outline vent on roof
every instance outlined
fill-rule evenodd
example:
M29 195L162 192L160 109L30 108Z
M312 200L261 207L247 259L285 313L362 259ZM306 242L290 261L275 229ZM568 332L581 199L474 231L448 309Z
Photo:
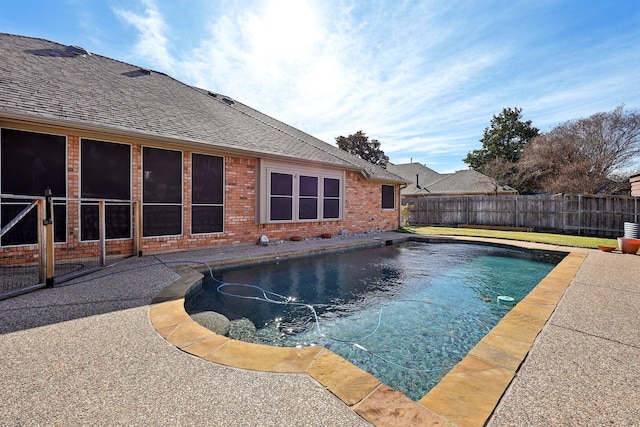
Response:
M217 94L209 91L207 92L209 96L216 98L217 98Z
M232 105L236 103L231 99L227 97L223 97L222 100L224 102L229 105Z
M90 52L83 48L78 46L69 45L65 47L67 51L77 56L81 55L82 56L90 56L91 54Z
M145 69L139 68L141 69L133 70L128 72L122 73L123 76L130 77L136 77L147 76L151 74L151 70Z
M38 56L57 57L74 58L78 55L72 53L65 49L55 49L52 48L48 49L31 49L25 50L25 52L34 55Z

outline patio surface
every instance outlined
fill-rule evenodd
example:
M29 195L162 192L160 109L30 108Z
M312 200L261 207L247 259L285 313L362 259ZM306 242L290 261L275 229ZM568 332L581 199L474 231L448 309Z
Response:
M0 302L0 382L3 386L0 395L0 425L118 425L331 426L370 426L365 417L379 425L403 425L404 403L393 390L380 386L357 406L339 399L340 393L325 386L322 371L292 373L255 371L226 366L181 350L152 323L157 304L150 305L153 298L170 285L192 276L179 265L228 261L240 258L257 260L290 252L302 253L332 246L360 244L406 237L394 232L298 242L283 242L267 246L241 245L128 259L106 269L55 287ZM570 283L549 321L543 326L522 366L508 359L516 375L489 420L487 425L636 425L640 415L640 256L581 250L586 257L573 277L566 278ZM410 420L413 425L483 425L472 418L455 419L456 401L447 403L450 413ZM317 369L333 358L330 352L315 359ZM544 245L526 245L531 247L554 249Z

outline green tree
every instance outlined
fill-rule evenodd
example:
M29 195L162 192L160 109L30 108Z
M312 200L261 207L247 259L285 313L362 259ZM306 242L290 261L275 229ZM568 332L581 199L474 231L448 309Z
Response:
M527 143L539 134L539 129L533 126L530 120L522 121L522 108L504 108L500 114L493 116L490 127L485 128L483 136L481 140L482 148L468 153L463 161L468 164L470 168L493 178L501 185L508 185L516 189L520 192L526 192L530 190L529 179L520 173L517 164Z
M374 139L369 140L369 137L361 130L347 137L341 136L336 137L335 139L339 148L352 154L362 159L384 168L385 168L389 161L389 157L385 155L384 151L380 148L381 144L378 140Z

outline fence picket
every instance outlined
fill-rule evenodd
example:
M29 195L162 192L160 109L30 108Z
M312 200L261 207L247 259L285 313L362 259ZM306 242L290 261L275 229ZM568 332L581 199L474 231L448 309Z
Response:
M412 198L404 198L403 205L408 205L406 222L411 225L431 225L454 226L461 224L508 227L525 227L542 231L565 232L611 237L621 236L624 231L624 222L638 222L638 197L605 195L566 195L550 195L468 196L447 196Z

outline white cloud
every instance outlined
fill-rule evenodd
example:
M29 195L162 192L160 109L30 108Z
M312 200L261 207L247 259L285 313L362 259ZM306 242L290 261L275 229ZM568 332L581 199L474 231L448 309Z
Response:
M140 33L135 53L181 81L223 93L331 143L335 137L361 130L382 142L382 147L392 160L412 158L416 161L453 162L446 169L461 168L467 152L480 147L478 141L492 117L506 107L523 107L524 117L543 130L563 121L610 109L625 102L624 95L631 90L632 74L638 65L638 49L632 49L634 36L587 45L571 33L577 27L555 12L566 10L551 3L529 5L467 4L463 7L439 1L405 2L326 1L316 0L272 0L245 2L224 1L207 5L207 28L189 28L182 39L191 43L172 50L168 35L179 30L171 16L164 15L152 0L143 0L143 12L117 11L118 16ZM195 1L194 9L204 8Z
M113 12L128 24L133 26L139 31L140 35L139 41L135 44L135 53L138 58L143 58L151 63L156 68L169 73L173 72L174 68L174 59L169 52L167 34L168 28L154 1L152 0L141 0L144 7L144 12L140 14L116 8Z

